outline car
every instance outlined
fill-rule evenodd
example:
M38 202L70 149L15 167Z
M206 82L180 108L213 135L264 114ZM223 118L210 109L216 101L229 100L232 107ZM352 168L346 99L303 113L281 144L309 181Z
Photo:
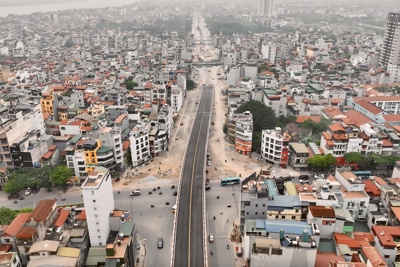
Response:
M19 197L20 196L16 193L10 195L9 194L8 199L18 199Z
M25 195L30 195L31 193L31 189L29 188L27 188L25 192Z
M211 234L210 234L208 239L210 243L214 242L214 236Z
M299 182L302 183L307 183L309 180L309 176L307 175L300 175L299 178Z
M177 196L177 191L173 191L172 195L175 196Z
M140 250L140 243L136 243L136 249L139 250Z
M209 159L207 162L207 166L211 166L211 161Z
M141 195L141 193L140 189L137 189L133 191L130 193L130 196L137 196Z
M158 249L162 249L163 247L163 239L164 238L160 237L157 239L157 245Z
M183 126L183 122L182 123L181 121L180 126Z

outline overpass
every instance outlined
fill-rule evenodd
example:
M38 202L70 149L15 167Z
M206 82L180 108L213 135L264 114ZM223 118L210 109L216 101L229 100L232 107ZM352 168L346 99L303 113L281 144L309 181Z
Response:
M188 141L185 152L183 165L181 173L176 213L174 223L174 234L173 238L175 242L172 246L173 249L172 253L171 266L176 267L201 267L208 266L207 260L205 221L205 164L209 127L211 119L213 97L215 88L203 86L200 98Z
M223 61L221 60L215 60L211 61L206 61L192 62L192 66L197 67L204 67L202 66L206 67L217 66L223 65Z

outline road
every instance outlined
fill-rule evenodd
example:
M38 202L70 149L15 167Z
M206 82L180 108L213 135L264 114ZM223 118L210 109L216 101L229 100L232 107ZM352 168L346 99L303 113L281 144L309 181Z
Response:
M175 246L174 267L193 267L197 266L201 267L205 266L204 261L204 246L203 215L204 209L203 204L205 159L208 134L214 90L213 87L203 87L200 99L198 102L198 107L193 124L186 152L186 156L182 172L177 219Z

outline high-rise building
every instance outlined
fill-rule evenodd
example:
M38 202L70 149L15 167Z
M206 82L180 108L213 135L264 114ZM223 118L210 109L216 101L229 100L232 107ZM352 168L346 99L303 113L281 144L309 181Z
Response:
M273 12L274 5L273 1L275 0L259 0L258 15L268 16L272 16Z
M89 173L88 177L83 184L81 188L86 214L91 246L105 246L110 232L110 223L109 219L110 213L114 208L114 202L111 177L109 170L103 167L96 167L93 172Z
M388 18L387 24L387 28L385 32L384 39L379 61L380 65L386 68L390 65L400 65L400 13L389 13Z

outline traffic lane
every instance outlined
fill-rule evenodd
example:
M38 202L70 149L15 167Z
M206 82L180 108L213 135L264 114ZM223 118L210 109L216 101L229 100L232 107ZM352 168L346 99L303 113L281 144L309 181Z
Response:
M191 230L191 242L190 247L191 259L190 257L191 266L204 266L204 245L203 222L203 193L205 181L204 176L204 164L206 153L206 149L207 135L209 123L209 112L207 112L207 106L209 109L208 101L212 101L209 97L210 92L206 90L207 103L203 112L200 125L200 129L195 161L195 171L196 177L193 182L192 207Z
M143 239L146 250L146 266L169 266L171 254L171 243L173 224L174 215L171 211L172 206L176 203L176 196L171 195L175 189L170 188L165 187L153 192L151 187L141 187L142 194L139 196L129 197L129 189L125 190L121 190L120 194L115 195L115 205L129 211L132 206L132 217L136 227L136 230ZM157 248L157 237L163 237L164 241L164 246L161 250ZM151 191L151 196L147 193ZM162 195L157 194L161 191ZM149 207L153 204L154 208ZM169 205L165 205L168 201Z
M175 266L187 266L190 246L190 239L191 235L189 225L189 218L191 215L190 199L191 195L192 179L195 174L193 168L196 155L196 148L200 127L202 112L204 109L206 92L203 90L201 94L200 99L198 102L198 108L193 125L187 149L181 184L179 210L178 210L176 234L175 247L175 253L174 258L175 262Z
M235 262L234 249L234 243L230 243L230 232L233 226L233 222L239 222L239 214L236 209L240 192L240 185L221 186L219 181L211 181L211 190L207 191L206 196L207 215L208 223L208 230L207 237L210 232L214 234L214 243L208 243L209 256L212 249L214 255L209 257L209 266L234 266ZM226 248L229 243L229 250ZM231 208L226 207L230 204ZM216 199L218 195L220 199ZM216 219L213 219L214 215Z

